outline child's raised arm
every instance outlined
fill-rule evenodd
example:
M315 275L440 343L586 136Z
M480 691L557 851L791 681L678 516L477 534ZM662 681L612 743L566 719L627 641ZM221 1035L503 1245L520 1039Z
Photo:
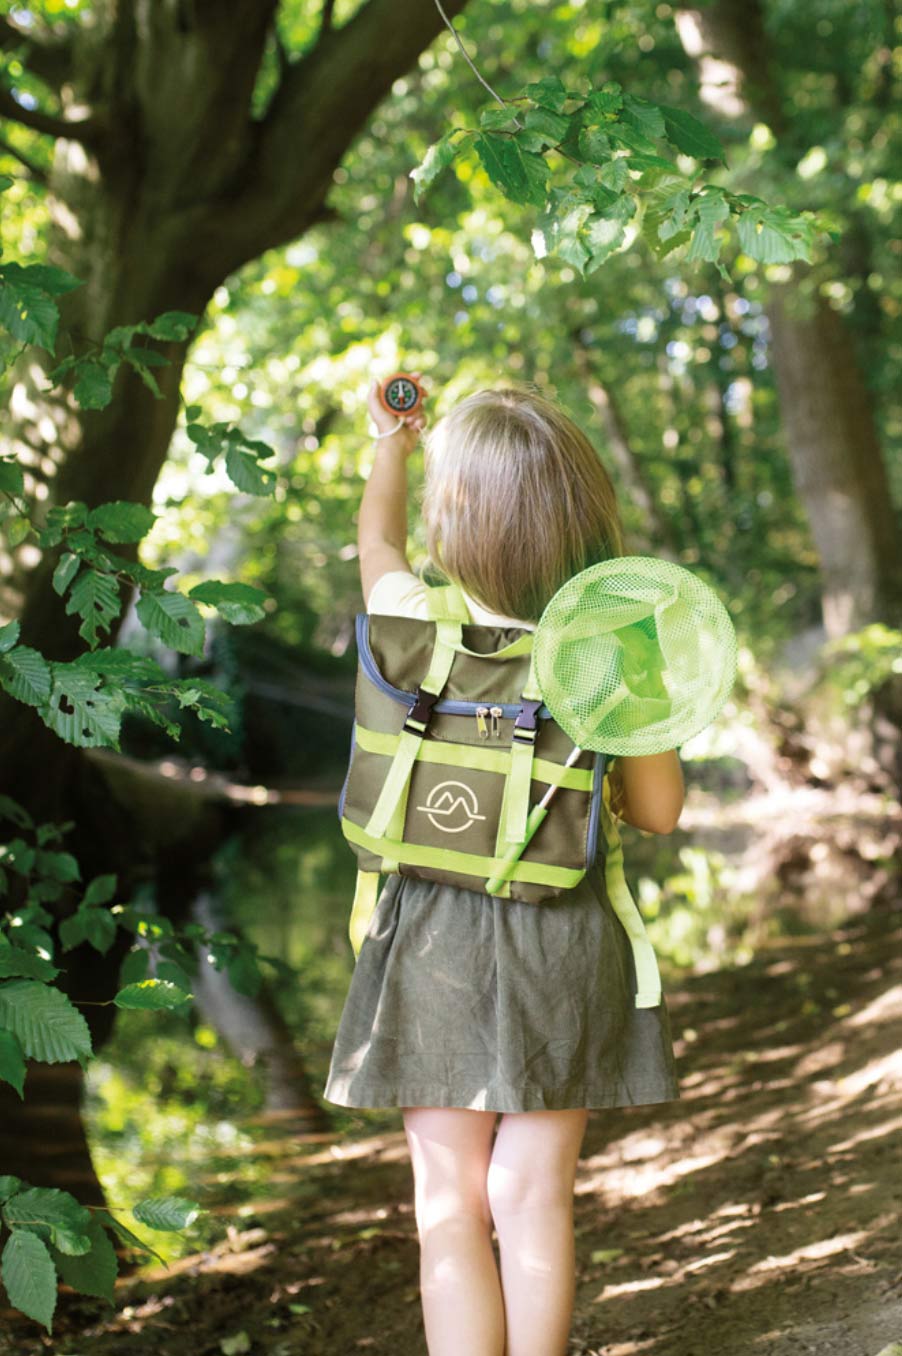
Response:
M378 578L387 572L396 570L411 571L406 555L407 535L407 458L414 449L425 420L421 407L412 415L402 416L405 426L375 442L376 451L374 465L365 486L358 514L358 551L362 591L366 602ZM378 382L373 381L368 393L368 409L380 432L386 432L397 425L398 416L391 414L382 406L377 393Z
M681 766L677 752L671 750L662 753L635 757L616 757L611 770L611 784L613 808L620 818L640 829L650 832L667 834L676 829L684 802L685 790Z

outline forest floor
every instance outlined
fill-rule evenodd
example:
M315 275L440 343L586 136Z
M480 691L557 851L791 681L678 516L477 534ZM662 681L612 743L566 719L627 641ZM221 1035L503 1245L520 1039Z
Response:
M873 1356L902 1337L902 918L891 906L824 933L773 941L745 965L665 981L681 1086L680 1100L591 1113L579 1163L575 1200L577 1291L569 1353L582 1356ZM425 1356L410 1164L402 1127L369 1135L361 1112L361 1134L298 1136L275 1118L257 1147L272 1163L269 1193L241 1210L222 1208L224 1239L207 1251L117 1282L115 1310L63 1291L52 1338L7 1310L2 1356L258 1356L341 1356L358 1350L377 1356Z

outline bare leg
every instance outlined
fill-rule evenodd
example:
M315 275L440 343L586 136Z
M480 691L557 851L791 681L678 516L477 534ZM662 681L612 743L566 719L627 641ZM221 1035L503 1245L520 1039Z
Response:
M588 1118L588 1109L504 1113L495 1141L488 1172L487 1189L499 1243L506 1330L505 1356L564 1356L570 1331L575 1290L575 1243L573 1229L573 1189L579 1153Z
M452 1108L402 1108L405 1130L415 1177L415 1207L420 1249L420 1283L428 1356L504 1356L504 1314L499 1276L492 1246L492 1219L486 1191L486 1179L497 1112Z

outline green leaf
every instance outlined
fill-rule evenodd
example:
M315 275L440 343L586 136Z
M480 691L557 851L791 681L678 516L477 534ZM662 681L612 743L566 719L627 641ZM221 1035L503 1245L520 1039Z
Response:
M264 591L240 582L225 582L217 580L206 580L190 589L187 596L197 601L215 606L222 617L231 624L244 624L258 621L266 615L263 606L268 597Z
M14 1087L20 1098L24 1098L24 1084L26 1069L23 1053L20 1044L12 1032L0 1028L0 1079ZM0 1183L11 1179L0 1178ZM0 963L3 958L0 952Z
M696 198L693 205L697 216L697 223L686 258L689 263L701 260L712 262L718 258L721 246L721 240L714 235L715 227L729 216L729 207L721 190L709 187Z
M107 1232L96 1215L92 1215L86 1231L90 1239L91 1246L89 1251L79 1256L70 1256L51 1247L51 1254L63 1281L79 1293L99 1297L114 1303L114 1288L118 1270L118 1260L115 1250Z
M544 108L549 109L559 114L570 96L557 75L543 78L526 86L524 93L536 104Z
M147 1198L133 1206L132 1213L137 1221L159 1231L179 1231L191 1224L200 1212L200 1207L196 1202L180 1197Z
M814 232L812 220L792 214L786 206L768 207L752 206L738 216L737 230L740 247L749 257L766 264L791 262L799 258L810 263Z
M36 650L28 646L18 645L0 657L0 684L15 699L31 706L42 706L50 696L52 678L51 671L43 656Z
M50 961L32 951L28 951L18 946L9 945L0 947L0 978L24 977L47 981L54 979L61 971Z
M112 575L89 568L82 571L71 589L65 610L67 614L77 613L83 620L78 633L91 647L97 643L99 629L108 629L112 621L118 616L121 606L117 579Z
M88 1230L91 1220L90 1211L79 1203L70 1193L59 1189L32 1187L11 1197L2 1207L3 1218L8 1226L28 1227L41 1226L49 1230L49 1241L65 1254L74 1256L86 1253L92 1246Z
M411 171L409 176L414 182L413 198L415 203L419 202L424 193L453 161L458 151L460 145L452 140L453 133L449 133L429 147L421 164ZM192 417L188 410L188 418Z
M491 105L483 110L479 116L479 126L487 130L497 130L504 129L510 131L515 130L516 108L504 106Z
M652 139L662 138L665 134L665 125L663 113L658 105L643 98L627 94L623 98L622 120L626 122L637 131Z
M91 358L78 360L75 369L78 375L73 388L74 397L83 410L99 410L108 406L112 398L112 373L109 367L100 361Z
M623 241L625 233L625 223L621 218L596 216L589 219L585 229L585 235L591 258L586 271L590 274L611 255Z
M154 338L166 341L183 341L191 336L198 322L198 316L194 314L180 311L169 311L161 314L145 327L147 334Z
M155 977L160 980L167 980L183 990L190 996L192 992L193 979L182 966L171 960L163 960L157 961Z
M65 505L54 505L48 510L45 523L39 535L40 544L45 547L59 544L66 534L84 526L88 512L86 505L80 501L71 501Z
M655 142L631 125L619 122L607 124L606 131L614 142L635 152L655 154L656 149Z
M567 117L561 116L544 108L536 108L528 111L525 116L524 120L526 128L541 135L551 145L557 145L563 140L569 129L570 121Z
M36 865L38 870L51 877L62 882L67 883L80 880L80 868L77 860L72 853L42 849L36 855Z
M122 715L126 702L124 693L113 688L103 686L103 678L75 661L68 664L52 663L53 687L47 707L40 712L45 723L66 742L79 747L107 747L117 749Z
M141 981L146 977L149 964L149 951L144 947L136 947L129 951L124 958L119 973L119 983L124 986L132 985Z
M479 135L474 138L474 145L480 160L490 180L512 201L523 204L530 203L537 206L545 206L549 168L543 156L522 150L515 138Z
M603 185L619 195L624 188L629 178L629 173L626 161L622 156L610 161L601 167L598 176Z
M18 343L38 346L52 354L55 348L59 314L58 308L46 291L40 273L36 273L34 266L22 266L12 261L0 266L0 324Z
M663 116L667 137L680 151L698 160L710 159L726 163L724 148L718 138L699 120L682 110L663 105L658 106Z
M117 925L116 919L108 910L99 907L82 905L75 914L63 920L59 926L59 934L63 947L63 951L67 951L84 942L89 942L100 954L106 954L116 937Z
M153 1248L142 1240L112 1215L101 1215L101 1221L104 1226L114 1232L124 1241L142 1252L152 1255L168 1269L168 1264L162 1256Z
M57 1298L57 1280L53 1261L44 1243L35 1234L17 1228L10 1234L3 1251L0 1271L11 1305L41 1324L50 1332Z
M93 1053L88 1025L67 996L57 989L32 980L13 980L0 984L0 1025L10 1031L18 1038L26 1057L49 1063L65 1062L76 1059L84 1065Z
M21 1189L27 1185L22 1180L15 1176L9 1175L0 1176L0 1205Z
M165 590L158 592L143 592L135 608L140 621L151 634L156 636L168 646L182 653L193 655L199 658L203 656L205 633L203 620L195 604L181 592Z
M14 647L18 639L20 632L20 623L17 621L13 621L0 627L0 655Z
M101 505L91 510L88 516L88 525L96 529L101 536L110 542L123 543L140 541L151 529L156 520L156 515L143 504L130 501L112 501Z
M53 572L52 583L54 590L58 595L63 596L77 573L81 563L81 558L74 553L66 552L60 558Z
M156 380L149 369L154 366L169 365L168 360L156 352L145 347L136 347L125 350L123 357L125 361L136 371L143 382L156 398L161 398L162 393Z
M583 159L594 164L605 164L612 158L612 143L606 133L596 128L585 128L579 133L578 144L579 153Z
M618 83L609 80L597 90L590 93L587 99L587 104L590 111L596 115L609 115L619 112L623 102L621 87Z
M105 874L92 879L87 888L82 903L85 905L106 903L111 900L116 890L117 878L116 874Z
M23 470L13 458L0 458L0 490L17 496L24 493L24 477Z
M277 479L276 470L261 467L258 453L262 447L266 455L273 455L273 450L253 440L249 440L243 443L234 437L228 444L225 459L225 469L231 480L239 490L255 495L269 495L273 493Z
M168 981L147 979L139 982L130 984L116 994L113 1000L118 1007L128 1009L153 1010L174 1009L182 1006L194 996Z
M252 950L246 946L242 946L226 961L226 972L230 982L237 992L249 997L255 997L260 990L262 978Z

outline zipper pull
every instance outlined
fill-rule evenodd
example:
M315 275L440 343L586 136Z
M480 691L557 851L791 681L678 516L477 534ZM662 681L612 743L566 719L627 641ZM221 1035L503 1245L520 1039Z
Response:
M500 724L500 720L503 715L503 709L499 706L491 706L490 711L492 722L492 734L496 737L500 739L501 735Z
M486 718L489 714L489 708L484 706L477 706L475 713L477 728L480 738L487 738L488 734L488 730Z

